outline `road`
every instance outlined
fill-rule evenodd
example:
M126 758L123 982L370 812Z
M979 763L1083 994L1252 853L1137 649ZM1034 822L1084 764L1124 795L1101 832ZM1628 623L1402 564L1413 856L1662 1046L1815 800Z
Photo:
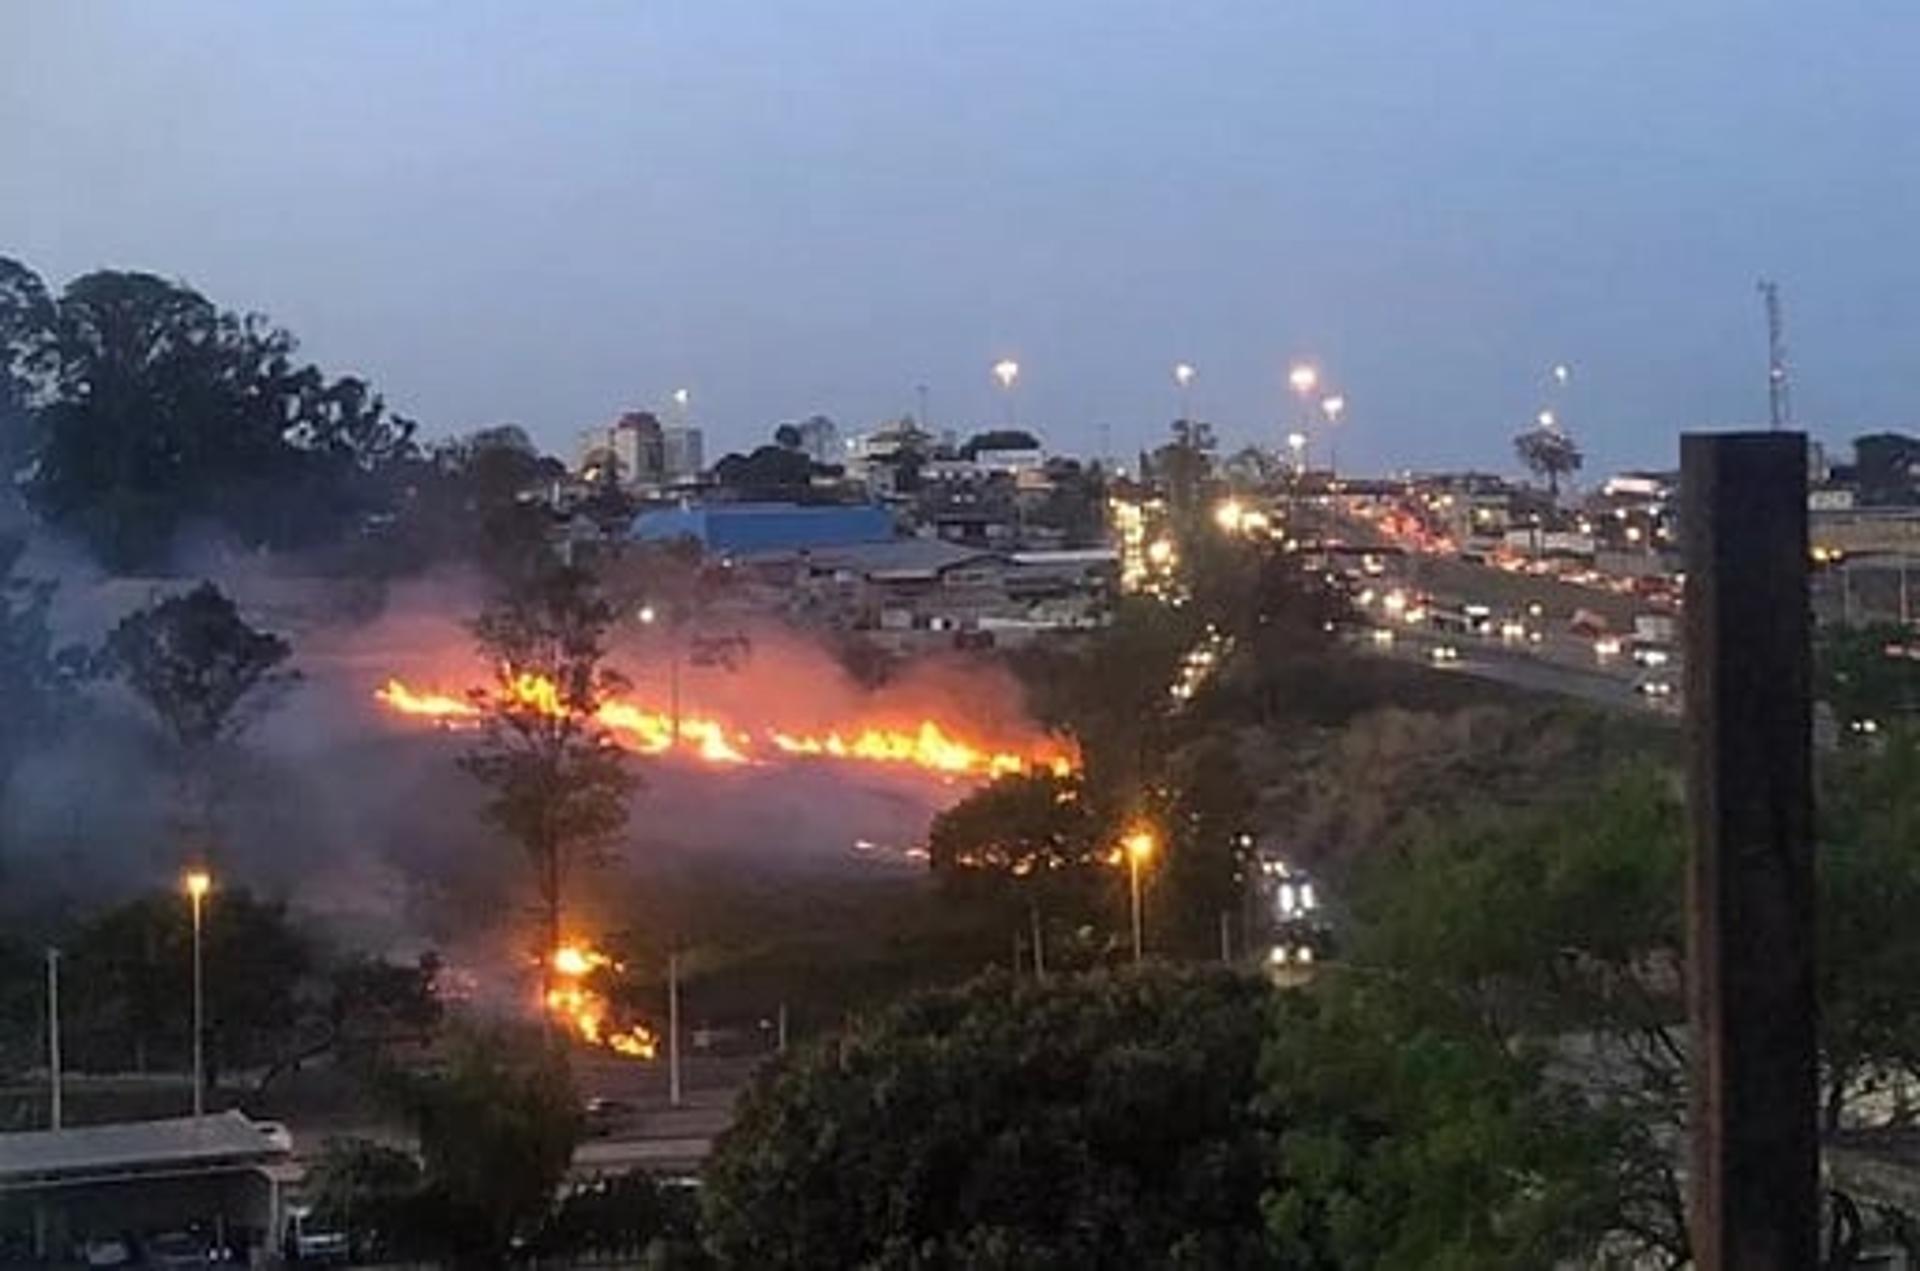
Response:
M1412 660L1532 691L1570 697L1613 709L1641 711L1660 719L1677 719L1681 668L1677 659L1655 670L1640 666L1626 653L1601 657L1592 637L1572 634L1568 626L1577 611L1598 615L1612 631L1629 631L1635 614L1644 610L1632 597L1453 558L1411 555L1385 558L1386 571L1369 581L1376 600L1362 609L1370 623L1394 633L1391 646L1368 641L1362 646L1391 657ZM1435 607L1458 612L1473 604L1487 607L1495 633L1505 621L1522 621L1530 635L1513 642L1498 636L1442 632L1385 612L1379 598L1396 589L1409 597L1430 596ZM1663 697L1643 693L1639 687L1648 680L1667 685L1671 692ZM1436 662L1432 650L1443 645L1458 650L1457 661Z

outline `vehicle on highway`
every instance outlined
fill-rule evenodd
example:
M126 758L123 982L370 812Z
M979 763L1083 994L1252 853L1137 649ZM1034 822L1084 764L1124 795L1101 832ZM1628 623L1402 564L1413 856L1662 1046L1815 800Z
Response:
M1456 647L1450 644L1440 644L1432 647L1429 651L1429 659L1437 665L1448 665L1458 661L1459 653Z
M585 1133L589 1137L609 1137L637 1110L633 1104L619 1099L597 1096L588 1099L584 1106Z
M1635 664L1645 668L1660 668L1668 665L1672 659L1672 651L1668 646L1653 642L1635 641L1632 654Z
M1642 677L1635 682L1635 691L1651 701L1664 702L1672 698L1674 693L1674 684L1664 677L1648 675Z
M1601 636L1594 641L1594 650L1597 658L1604 661L1619 656L1623 648L1621 639L1616 636Z

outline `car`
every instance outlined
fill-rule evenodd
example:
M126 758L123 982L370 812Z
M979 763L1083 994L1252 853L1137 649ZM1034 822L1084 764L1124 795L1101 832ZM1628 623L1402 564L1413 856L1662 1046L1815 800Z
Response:
M1457 648L1449 644L1440 644L1432 647L1429 651L1429 657L1432 662L1442 665L1451 664L1458 661L1459 655Z
M80 1250L81 1260L89 1267L118 1267L126 1265L132 1261L132 1253L126 1241L115 1238L87 1240Z
M1672 697L1674 690L1672 682L1663 678L1648 676L1640 679L1635 685L1636 692L1650 699L1667 699Z
M1594 649L1596 656L1601 659L1605 659L1617 656L1622 652L1622 641L1616 636L1602 636L1594 641Z
M608 1137L636 1110L633 1104L619 1099L598 1096L587 1099L584 1107L585 1132L590 1137Z
M211 1260L207 1248L198 1240L184 1232L170 1232L152 1237L145 1243L143 1264L158 1271L200 1271L211 1266Z
M276 1121L254 1121L254 1126L275 1150L289 1153L293 1151L293 1140L291 1132L284 1123Z

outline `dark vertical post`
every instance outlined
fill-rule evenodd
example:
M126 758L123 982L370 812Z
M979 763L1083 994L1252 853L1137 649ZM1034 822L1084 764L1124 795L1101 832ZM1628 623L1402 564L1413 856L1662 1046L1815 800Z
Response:
M1817 1265L1818 1189L1810 751L1811 693L1805 438L1797 433L1690 434L1682 438L1682 521L1685 544L1685 648L1691 854L1689 873L1689 1002L1693 1057L1691 1219L1696 1265L1703 1271L1804 1271Z

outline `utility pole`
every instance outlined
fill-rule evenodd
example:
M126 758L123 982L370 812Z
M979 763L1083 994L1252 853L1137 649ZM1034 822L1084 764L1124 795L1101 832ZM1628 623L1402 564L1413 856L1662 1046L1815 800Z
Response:
M1768 382L1769 388L1769 429L1776 431L1791 427L1792 415L1786 352L1783 308L1777 282L1762 278L1757 285L1764 302L1768 332L1769 362Z
M63 1077L61 1047L59 999L59 965L62 951L50 946L46 949L48 1056L50 1087L50 1129L61 1130L63 1121Z
M669 952L668 971L668 1029L669 1105L676 1108L682 1104L680 1050L679 957L677 948Z

